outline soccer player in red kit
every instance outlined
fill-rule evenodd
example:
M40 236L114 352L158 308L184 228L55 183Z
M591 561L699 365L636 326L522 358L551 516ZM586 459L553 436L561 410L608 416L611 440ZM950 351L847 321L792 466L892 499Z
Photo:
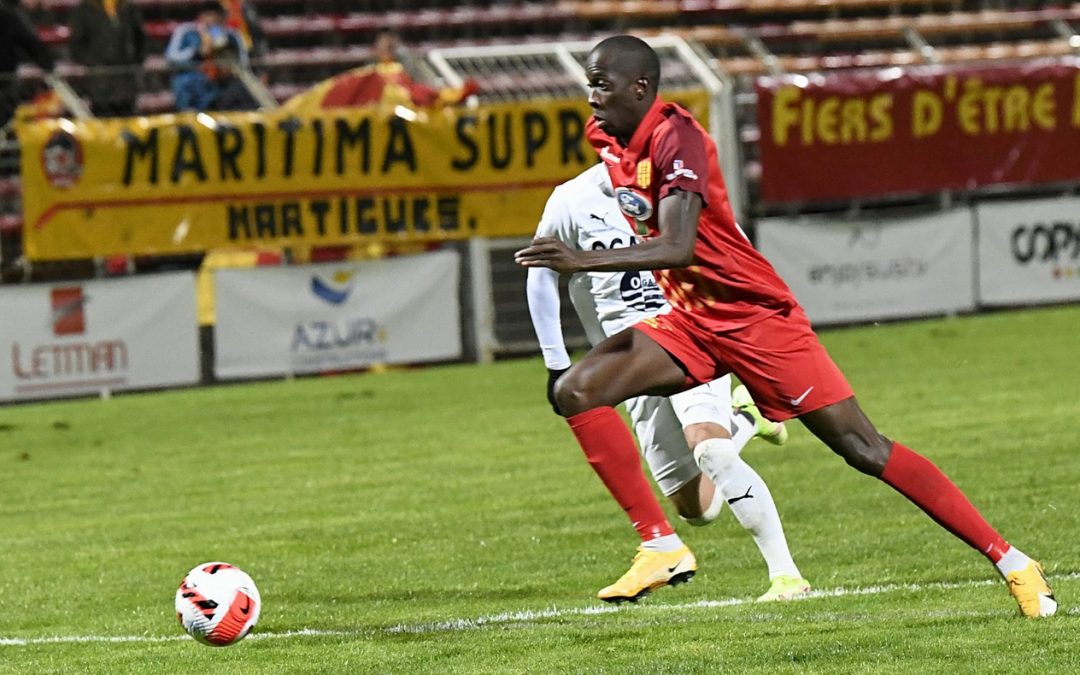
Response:
M609 169L621 210L648 238L636 247L592 251L573 251L556 239L538 239L515 255L519 265L548 267L568 274L581 271L652 270L673 309L669 314L648 319L601 342L557 381L554 394L589 462L634 523L644 543L632 567L616 585L631 589L636 581L651 587L664 585L664 572L690 553L673 532L643 476L632 438L612 406L639 394L667 395L733 372L745 383L765 416L780 421L795 417L851 466L892 486L945 528L988 558L1004 577L1024 617L1054 615L1057 606L1040 564L1008 544L983 518L958 487L928 459L880 434L861 409L848 383L816 337L803 310L767 260L752 247L734 220L711 138L685 110L658 97L659 59L646 43L629 35L602 40L590 53L586 65L593 114L588 137Z

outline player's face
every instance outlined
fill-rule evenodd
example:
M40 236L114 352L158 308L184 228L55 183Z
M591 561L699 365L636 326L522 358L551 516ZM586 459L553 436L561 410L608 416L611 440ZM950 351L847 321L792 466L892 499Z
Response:
M588 101L593 110L593 115L602 131L625 141L632 136L647 109L641 105L646 92L641 79L636 79L618 67L617 55L601 49L590 53L585 69L588 80L589 92Z

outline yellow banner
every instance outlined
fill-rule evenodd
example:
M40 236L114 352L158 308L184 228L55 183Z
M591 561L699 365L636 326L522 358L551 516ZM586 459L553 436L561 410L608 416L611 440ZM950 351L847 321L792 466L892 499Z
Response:
M333 110L305 116L283 112L188 114L112 120L41 120L19 125L24 199L24 249L33 260L80 258L112 254L155 255L252 246L327 245L377 241L400 242L531 235L551 189L597 161L583 134L590 111L583 98L423 111ZM674 95L701 120L707 119L708 100L703 91Z

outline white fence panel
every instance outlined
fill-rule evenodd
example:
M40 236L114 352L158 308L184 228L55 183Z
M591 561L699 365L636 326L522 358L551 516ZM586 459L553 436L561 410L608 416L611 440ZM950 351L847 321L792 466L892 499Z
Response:
M218 271L215 276L217 322L215 329L215 372L218 378L234 378L353 369L379 364L417 363L461 358L462 351L459 293L460 256L455 250L365 262Z
M1080 299L1080 197L1067 197L1019 201L982 203L977 207L978 235L979 286L980 303L988 306L1056 302Z
M192 273L176 273L125 279L12 286L0 289L0 392L0 399L35 399L129 389L163 387L198 383L199 376L199 354L195 302L195 281Z
M930 315L972 310L975 305L971 212L967 208L917 216L875 218L871 220L767 219L758 223L758 246L789 285L815 324L863 321Z

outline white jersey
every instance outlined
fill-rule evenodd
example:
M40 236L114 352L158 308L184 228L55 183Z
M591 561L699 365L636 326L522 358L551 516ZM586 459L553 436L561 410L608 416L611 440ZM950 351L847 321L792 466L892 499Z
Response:
M663 494L671 495L699 475L700 471L683 435L683 427L707 421L731 429L730 380L726 377L668 398L649 396L634 397L626 403L646 461ZM619 248L638 244L638 238L618 207L605 165L598 164L554 189L549 198L536 233L538 237L556 237L572 249L587 250ZM572 276L569 285L570 297L590 342L594 344L644 319L671 310L650 271L632 272L581 272ZM565 369L571 365L563 337L559 310L558 273L547 268L533 267L528 270L527 292L530 315L539 340L546 367L552 370Z
M614 201L609 175L602 162L555 188L548 200L536 233L536 237L556 237L572 248L582 250L621 248L637 244L639 240ZM570 298L592 345L650 316L671 310L650 271L632 272L582 272L572 275L569 284Z

